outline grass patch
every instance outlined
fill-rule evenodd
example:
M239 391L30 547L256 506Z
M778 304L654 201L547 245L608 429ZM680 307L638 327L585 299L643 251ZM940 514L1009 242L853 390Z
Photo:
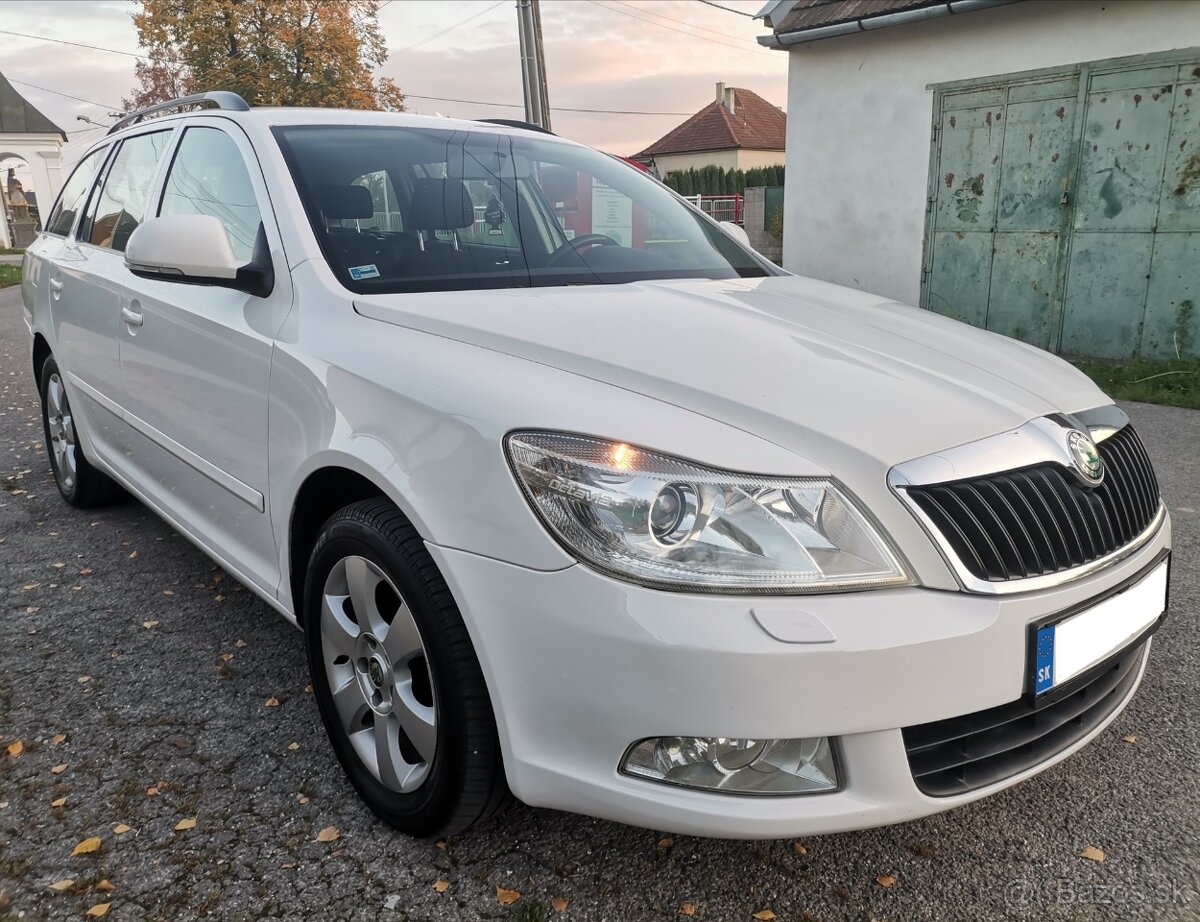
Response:
M1116 399L1200 409L1200 359L1148 360L1129 360L1071 359L1074 365L1094 380L1101 389Z
M21 268L18 266L0 265L0 289L10 286L20 284L21 280Z
M25 250L20 248L0 247L0 255L24 255Z

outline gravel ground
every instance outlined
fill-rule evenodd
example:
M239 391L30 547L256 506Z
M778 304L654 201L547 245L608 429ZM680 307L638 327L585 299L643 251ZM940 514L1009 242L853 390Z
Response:
M0 291L0 600L7 628L0 658L0 918L77 918L107 902L109 919L536 920L668 920L684 917L689 902L697 920L750 920L767 908L781 920L1200 919L1200 834L1197 611L1200 589L1200 412L1138 405L1128 407L1155 457L1176 528L1171 617L1157 637L1147 677L1127 712L1084 752L1015 789L942 816L885 829L793 841L728 842L677 836L517 805L484 829L440 843L404 839L373 820L344 781L324 738L307 681L300 635L136 501L93 513L68 509L49 478L17 290ZM500 905L496 887L520 892L515 904ZM100 850L73 856L78 843L99 838ZM1078 856L1088 845L1104 851L1102 864ZM336 841L316 841L325 827L337 828Z

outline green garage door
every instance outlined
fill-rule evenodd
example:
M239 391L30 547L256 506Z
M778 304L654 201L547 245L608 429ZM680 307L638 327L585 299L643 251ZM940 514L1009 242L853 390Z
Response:
M1097 63L1062 72L1015 75L937 89L922 297L926 308L1063 353L1109 357L1160 357L1200 353L1200 56L1200 50L1161 57Z

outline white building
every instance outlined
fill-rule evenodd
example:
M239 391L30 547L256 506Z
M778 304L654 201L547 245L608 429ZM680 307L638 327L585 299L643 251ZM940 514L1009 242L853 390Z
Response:
M759 43L787 50L789 67L784 265L794 271L914 303L1063 352L1104 356L1167 356L1200 349L1200 4L1194 0L957 0L771 0L758 14L773 31Z
M24 190L27 198L30 191L34 193L40 210L43 216L48 212L62 186L61 155L66 134L19 94L0 73L0 163L12 163L14 157L28 165L31 187ZM4 203L0 201L0 247L11 246L14 216L6 214ZM0 171L0 186L6 185L7 169Z

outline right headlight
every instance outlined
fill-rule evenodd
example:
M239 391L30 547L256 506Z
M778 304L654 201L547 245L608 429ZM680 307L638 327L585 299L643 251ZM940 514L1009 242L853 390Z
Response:
M553 534L576 556L610 573L650 585L691 591L824 592L903 585L911 582L897 555L842 488L830 479L757 477L724 471L617 442L555 432L515 432L505 440L509 460L532 505Z

